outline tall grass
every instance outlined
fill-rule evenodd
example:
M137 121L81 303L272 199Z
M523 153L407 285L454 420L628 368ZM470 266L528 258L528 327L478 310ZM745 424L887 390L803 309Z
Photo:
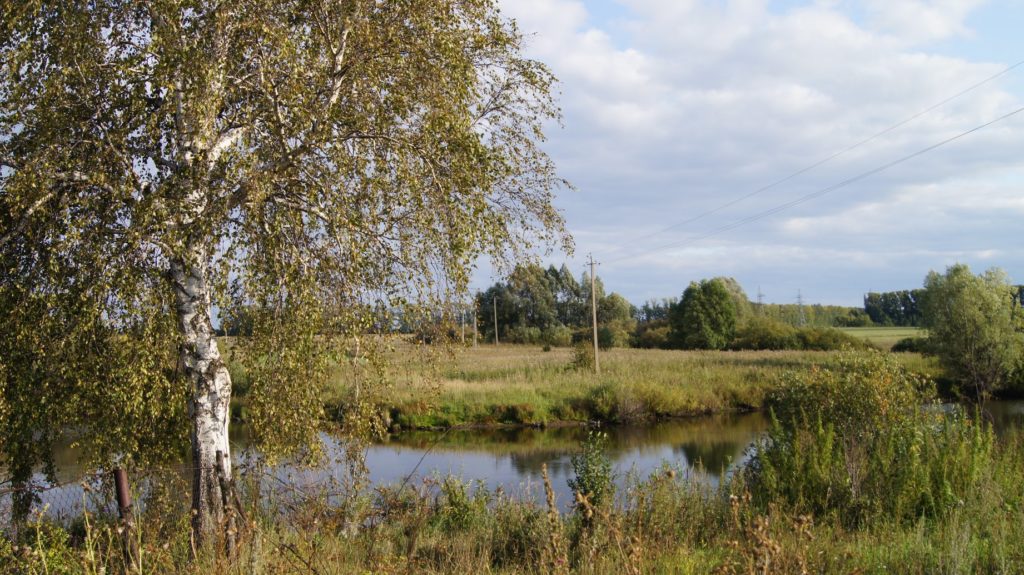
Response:
M542 425L560 422L624 422L760 409L768 392L777 386L784 372L809 370L813 365L828 364L838 357L835 352L779 351L714 352L616 349L602 353L600 376L587 369L577 369L570 349L557 349L547 353L528 346L483 347L459 351L454 357L438 362L426 361L416 354L396 353L391 374L393 384L385 398L393 425L405 428L441 428L472 425ZM937 369L933 361L907 353L899 360L912 371L933 374ZM332 385L331 401L343 402L350 392L344 376L339 376Z

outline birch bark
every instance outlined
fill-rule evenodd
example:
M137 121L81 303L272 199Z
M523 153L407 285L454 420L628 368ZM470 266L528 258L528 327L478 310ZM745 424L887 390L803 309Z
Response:
M190 385L189 414L191 422L191 435L193 478L192 501L192 527L197 549L202 546L222 523L224 516L221 491L216 468L218 451L223 452L224 477L231 477L231 462L228 430L230 410L231 381L229 373L221 357L212 327L210 290L207 281L207 255L205 246L191 246L182 258L170 262L170 276L174 290L176 311L182 338L180 357L186 379Z

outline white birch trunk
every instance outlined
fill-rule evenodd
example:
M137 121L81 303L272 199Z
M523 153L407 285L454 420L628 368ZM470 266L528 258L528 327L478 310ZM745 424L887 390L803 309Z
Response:
M174 290L176 311L182 336L181 360L186 378L190 385L189 414L191 422L191 441L193 470L192 509L192 526L196 547L200 547L215 536L215 529L222 524L224 517L221 489L216 467L218 450L223 453L224 476L231 478L231 462L228 432L231 388L230 375L222 359L214 336L211 319L211 299L207 278L207 255L204 246L195 246L186 251L185 258L171 262L170 275Z

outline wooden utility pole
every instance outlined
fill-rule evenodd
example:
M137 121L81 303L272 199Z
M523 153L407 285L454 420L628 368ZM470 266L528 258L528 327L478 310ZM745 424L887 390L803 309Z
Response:
M593 260L592 254L588 254L588 258L590 267L590 275L592 310L593 341L594 351L594 365L596 374L600 374L598 335L597 320L597 310L595 280L595 266L598 263Z
M461 341L462 345L465 345L465 309L464 305L460 303L459 306L460 315L461 337Z
M476 348L478 344L478 313L479 303L474 304L473 321L473 347Z
M499 344L498 325L498 318L496 302L497 298L496 292L492 299L493 306L494 320L494 338L496 348Z

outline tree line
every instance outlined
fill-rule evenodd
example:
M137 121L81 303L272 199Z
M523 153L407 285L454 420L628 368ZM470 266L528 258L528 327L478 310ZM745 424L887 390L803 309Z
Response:
M839 325L856 325L869 322L862 309L839 306L752 303L738 281L729 277L719 277L692 283L678 298L651 299L636 307L618 293L606 293L604 284L598 276L594 281L597 302L598 338L600 347L628 347L678 349L831 349L844 344L856 346L861 343L828 328ZM475 297L474 305L481 337L491 341L496 337L500 342L565 346L591 338L591 289L589 276L585 273L577 280L566 266L544 268L535 264L517 266L506 281L496 283Z

